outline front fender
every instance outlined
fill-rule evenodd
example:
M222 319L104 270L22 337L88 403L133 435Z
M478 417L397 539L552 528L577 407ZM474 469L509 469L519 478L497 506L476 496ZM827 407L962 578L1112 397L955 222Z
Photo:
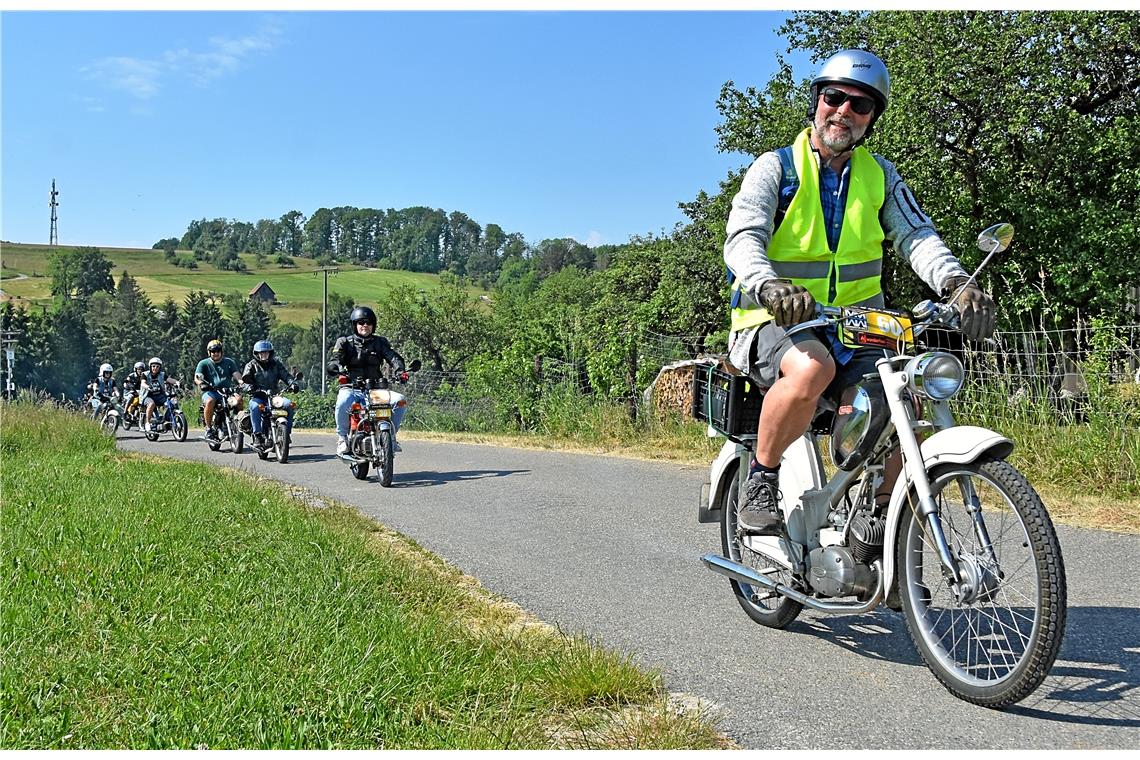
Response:
M999 458L1005 458L1012 452L1014 445L1011 440L991 430L974 426L955 426L935 433L921 444L921 452L926 472L937 466L950 463L961 464L973 462L986 453L991 453ZM884 588L892 589L896 555L895 547L902 516L908 507L906 497L910 489L910 479L906 477L904 469L894 486L888 511L883 560Z

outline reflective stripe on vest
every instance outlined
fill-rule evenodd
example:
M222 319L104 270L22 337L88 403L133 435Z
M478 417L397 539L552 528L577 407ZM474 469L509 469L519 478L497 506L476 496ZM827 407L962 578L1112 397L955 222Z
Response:
M879 212L885 199L885 174L870 152L861 147L855 149L850 159L849 185L837 251L831 252L828 244L820 195L818 158L811 147L809 127L799 135L793 145L793 159L801 183L768 247L767 255L778 276L808 289L819 304L852 305L875 301L881 297L882 247L885 235L879 222ZM762 324L772 317L743 292L731 314L731 330L736 331ZM834 270L835 298L829 297ZM734 291L740 287L737 280Z

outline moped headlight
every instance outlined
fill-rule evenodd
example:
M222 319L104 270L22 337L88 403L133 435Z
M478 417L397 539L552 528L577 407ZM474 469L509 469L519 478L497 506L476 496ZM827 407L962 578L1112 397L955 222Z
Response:
M964 368L960 361L951 354L944 352L927 352L911 359L906 366L909 387L915 392L937 401L949 399L961 389L964 381Z

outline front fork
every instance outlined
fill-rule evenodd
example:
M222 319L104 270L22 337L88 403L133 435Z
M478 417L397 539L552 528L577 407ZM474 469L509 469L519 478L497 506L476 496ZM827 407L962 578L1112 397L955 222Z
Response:
M885 358L877 362L904 458L905 471L918 497L918 512L924 522L939 557L943 576L956 589L960 589L964 580L962 568L947 540L933 495L915 430L924 424L916 420L912 407L902 399L907 383L906 372L891 371L891 360ZM979 499L970 478L959 478L958 483L960 492L972 521L975 536L995 573L1001 577L995 552L984 521ZM923 401L930 410L933 427L940 430L955 426L955 422L946 402L927 399Z

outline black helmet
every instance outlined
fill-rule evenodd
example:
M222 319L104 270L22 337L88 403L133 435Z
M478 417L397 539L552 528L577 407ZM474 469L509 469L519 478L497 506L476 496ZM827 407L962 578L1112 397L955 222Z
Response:
M370 308L366 306L358 306L350 313L350 322L354 325L359 322L364 322L370 324L375 327L377 323L377 319L374 311Z

